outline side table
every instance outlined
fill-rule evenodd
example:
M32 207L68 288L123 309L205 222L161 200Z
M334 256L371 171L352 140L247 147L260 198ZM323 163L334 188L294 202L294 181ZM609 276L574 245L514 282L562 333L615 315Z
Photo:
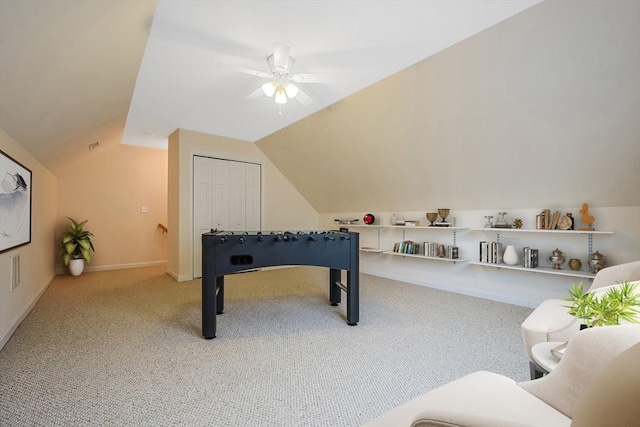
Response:
M551 350L563 344L563 342L558 342L553 341L549 342L544 342L536 344L531 348L532 357L534 361L530 363L530 369L531 379L536 379L541 377L544 375L549 373L555 369L560 361L560 358L553 354L552 354Z

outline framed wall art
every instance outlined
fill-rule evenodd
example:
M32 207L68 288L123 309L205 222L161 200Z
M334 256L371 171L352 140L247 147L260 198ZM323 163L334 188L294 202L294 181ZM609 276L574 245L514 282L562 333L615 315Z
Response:
M31 242L32 175L31 171L4 152L0 150L0 253Z

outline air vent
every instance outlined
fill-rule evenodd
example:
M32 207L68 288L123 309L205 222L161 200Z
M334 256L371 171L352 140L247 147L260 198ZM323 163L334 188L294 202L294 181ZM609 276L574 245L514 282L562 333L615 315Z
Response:
M16 289L20 284L20 255L15 255L11 257L11 266L12 276L11 283L12 289Z

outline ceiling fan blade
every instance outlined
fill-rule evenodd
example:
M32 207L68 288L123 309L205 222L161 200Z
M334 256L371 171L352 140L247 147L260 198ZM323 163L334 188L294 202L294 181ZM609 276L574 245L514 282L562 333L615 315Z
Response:
M290 76L291 80L297 83L329 83L333 80L328 73L297 73Z
M303 91L298 88L298 92L294 99L296 99L301 104L305 106L310 104L314 102L313 101L310 96Z
M275 69L280 72L287 72L289 63L290 50L289 46L281 43L275 42L274 45L274 56L273 60Z
M264 77L268 78L272 77L271 75L265 72L260 71L242 67L231 66L226 64L220 63L217 65L221 68L229 69L230 70L239 72L259 77Z
M246 99L253 100L260 98L264 93L263 94L262 86L260 86L254 91L247 95Z

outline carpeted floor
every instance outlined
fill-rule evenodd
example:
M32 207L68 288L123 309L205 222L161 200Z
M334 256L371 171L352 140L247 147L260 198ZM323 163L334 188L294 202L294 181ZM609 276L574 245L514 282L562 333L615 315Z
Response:
M211 341L201 338L200 280L177 283L159 267L87 273L79 277L58 276L0 353L0 426L11 426L356 426L437 386L477 370L492 370L519 381L528 379L528 365L520 335L520 324L532 310L361 274L360 324L346 326L344 303L334 308L327 303L328 270L312 267L281 269L226 276L225 313L219 316L217 337Z

